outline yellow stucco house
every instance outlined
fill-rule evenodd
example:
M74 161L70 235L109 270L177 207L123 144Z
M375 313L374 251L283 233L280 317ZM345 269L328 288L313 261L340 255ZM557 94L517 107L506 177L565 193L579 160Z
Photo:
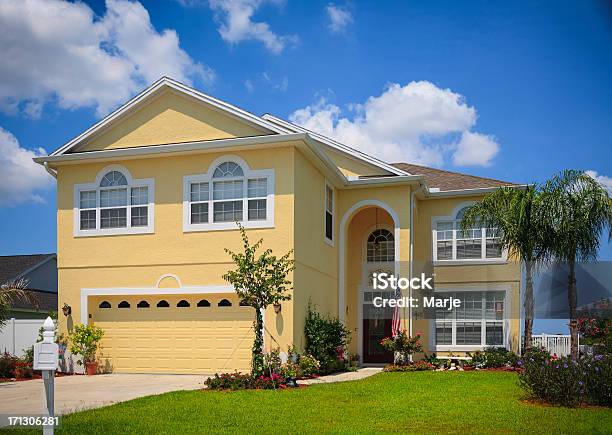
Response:
M433 264L436 290L460 298L464 308L451 316L441 311L433 319L406 308L401 310L402 327L414 333L421 332L427 352L459 353L495 344L519 350L520 268L500 249L495 229L475 229L467 235L455 230L462 209L505 182L407 164L388 164L337 142L270 115L257 116L164 77L117 110L49 156L34 159L57 178L57 206L59 306L70 305L72 314L58 316L63 333L77 323L92 323L105 330L101 353L117 372L205 373L249 369L252 340L253 308L241 306L232 288L220 277L233 265L223 248L241 249L235 221L241 221L252 239L264 238L264 245L280 255L294 248L293 299L265 312L265 347L286 350L289 345L304 346L303 325L309 301L321 312L340 318L353 333L350 349L365 364L386 362L389 356L380 349L379 340L390 333L390 318L371 306L375 292L368 284L372 271L389 270L406 277Z

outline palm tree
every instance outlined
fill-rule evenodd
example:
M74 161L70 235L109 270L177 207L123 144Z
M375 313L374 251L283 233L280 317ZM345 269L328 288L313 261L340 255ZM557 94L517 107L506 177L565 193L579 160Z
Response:
M0 286L0 329L5 325L8 313L12 305L18 300L33 304L37 309L39 302L37 297L32 293L27 290L28 281L23 279L15 281L10 281Z
M526 281L524 305L525 316L524 331L524 341L526 349L531 346L534 311L533 278L533 273L537 266L548 259L548 252L544 244L543 231L543 213L539 187L535 185L530 185L524 188L502 187L484 197L481 202L475 203L466 210L462 219L461 226L463 231L477 226L490 229L497 228L502 248L508 250L509 254L524 261Z
M606 227L608 228L608 241L612 236L612 201L606 189L598 182L583 171L575 170L565 170L545 183L542 195L547 222L546 244L558 262L568 262L568 295L571 343L571 355L574 360L578 357L577 304L577 286L575 270L576 262L596 261L601 241L601 237Z

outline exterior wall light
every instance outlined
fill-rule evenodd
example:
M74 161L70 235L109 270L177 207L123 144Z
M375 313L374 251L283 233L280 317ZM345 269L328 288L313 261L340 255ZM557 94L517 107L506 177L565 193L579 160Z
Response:
M282 308L280 303L278 302L277 302L273 304L274 310L275 313L278 314L281 312L281 308Z
M71 306L70 306L66 303L63 304L62 310L63 314L67 317L67 316L71 315Z

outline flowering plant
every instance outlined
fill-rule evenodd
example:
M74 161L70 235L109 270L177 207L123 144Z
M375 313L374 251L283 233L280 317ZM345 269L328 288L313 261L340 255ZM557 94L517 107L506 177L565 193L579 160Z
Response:
M401 364L408 364L411 355L417 352L423 352L422 344L420 342L420 334L417 333L416 335L412 337L407 334L406 330L403 330L394 337L387 337L381 340L380 344L388 351L394 353L396 357L396 363Z

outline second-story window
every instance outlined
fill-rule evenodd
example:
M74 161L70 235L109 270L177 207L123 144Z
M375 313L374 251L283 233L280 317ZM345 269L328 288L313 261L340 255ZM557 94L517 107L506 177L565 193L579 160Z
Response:
M489 260L502 259L504 254L500 242L499 231L495 228L487 228L480 226L465 230L461 230L461 221L466 208L463 208L454 216L449 219L442 219L435 221L433 232L434 242L433 250L434 252L434 261L473 260Z
M233 155L226 160L220 159L211 165L210 173L185 177L184 226L185 231L224 229L235 228L235 222L240 222L246 227L273 227L273 170L250 170L245 162Z
M120 169L103 170L97 179L101 181L90 184L83 184L75 186L78 211L75 215L75 235L81 236L86 235L117 234L127 233L152 232L152 191L153 183L151 179L143 180L134 180Z

